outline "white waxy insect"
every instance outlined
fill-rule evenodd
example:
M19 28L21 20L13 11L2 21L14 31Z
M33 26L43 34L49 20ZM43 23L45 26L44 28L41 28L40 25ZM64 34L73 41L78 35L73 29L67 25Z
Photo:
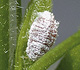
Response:
M38 17L36 18L31 26L29 33L29 37L26 50L28 56L31 60L35 61L36 60L47 52L51 47L54 43L56 39L57 35L57 29L59 25L59 21L58 23L54 18L54 17L53 13L52 13L48 11L43 11L45 12L40 12L38 13Z

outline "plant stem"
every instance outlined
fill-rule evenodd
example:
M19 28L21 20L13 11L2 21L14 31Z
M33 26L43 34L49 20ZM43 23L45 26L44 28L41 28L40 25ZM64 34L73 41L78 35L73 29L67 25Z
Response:
M51 11L52 3L52 1L50 0L31 0L31 1L28 6L29 6L26 11L26 12L23 23L21 30L19 35L18 40L16 51L15 58L15 67L16 65L15 70L21 70L25 67L23 65L26 65L27 68L34 63L30 60L29 60L27 56L26 55L27 59L25 60L23 57L25 57L26 53L25 55L26 46L28 45L26 45L28 40L28 32L32 23L36 17L37 12L41 12L47 10L47 11ZM23 58L23 59L22 60L22 58ZM25 62L26 60L26 63ZM24 64L24 63L25 63L25 64Z
M17 28L18 26L17 34L17 38L18 38L20 31L21 24L22 20L22 9L21 4L21 0L17 0L17 3L16 1L17 7L16 5L17 9L16 7L17 13L16 11L17 21Z
M9 43L9 37L8 33L9 25L9 20L8 19L9 13L8 12L9 8L8 4L9 6L9 0L0 0L0 70L7 70L8 68L8 57Z
M63 56L66 52L70 50L74 47L80 44L80 31L79 31L64 41L60 44L56 46L56 47L52 49L44 55L31 66L30 66L29 70L45 70L51 65L54 63Z
M18 2L14 0L9 0L9 65L8 65L9 67L8 67L8 70L14 70L14 63L15 61L14 61L14 54L15 54L16 44L17 43L17 37L19 32L20 32L18 31L19 25L20 25L21 21L18 20L21 20L21 15L22 13L21 13L21 9L20 8L18 10L17 5L19 5L20 2L19 2L20 0ZM17 17L18 15L19 17ZM19 2L19 3L18 2ZM20 15L19 14L20 14ZM18 25L18 26L17 26ZM18 32L18 33L17 32Z

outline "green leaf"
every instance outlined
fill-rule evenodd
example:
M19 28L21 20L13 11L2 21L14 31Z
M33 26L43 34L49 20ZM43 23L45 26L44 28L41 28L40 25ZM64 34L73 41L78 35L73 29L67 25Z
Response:
M7 70L8 68L8 56L9 42L9 37L8 33L9 25L9 19L8 21L9 11L8 13L9 7L8 8L9 2L9 0L0 0L0 70Z
M25 51L27 46L28 36L28 32L32 23L36 17L37 12L42 12L48 10L46 11L51 11L52 3L52 1L50 0L31 0L31 2L29 4L27 10L26 8L26 13L24 18L22 27L19 35L18 40L16 51L15 58L15 70L21 70L25 68L25 67L29 68L28 67L34 63L34 62L29 59L26 55ZM25 59L26 56L27 59Z
M61 61L57 69L55 70L80 70L80 45L76 46L72 49L72 50L67 53ZM75 40L76 42L76 39ZM79 44L80 44L80 43L79 42Z
M80 45L80 31L79 31L73 35L58 45L56 47L52 49L44 55L31 66L30 65L29 70L45 70L51 65L54 63L63 56L63 55L74 47L78 45L79 43ZM62 69L60 70L64 70L66 69ZM66 70L68 70L67 68ZM78 56L78 55L77 54L77 56ZM68 58L68 60L69 60L69 59ZM63 65L63 67L64 67L64 66ZM76 68L76 70L77 70L77 69Z

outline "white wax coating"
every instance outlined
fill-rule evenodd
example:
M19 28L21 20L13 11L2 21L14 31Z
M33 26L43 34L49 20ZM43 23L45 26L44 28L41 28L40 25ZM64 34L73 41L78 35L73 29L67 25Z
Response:
M35 61L36 60L43 55L48 51L55 41L57 36L57 29L59 25L59 21L58 23L54 18L54 17L53 13L52 13L48 11L43 11L45 12L38 12L38 16L34 21L31 26L29 33L29 37L26 50L28 56L31 60Z

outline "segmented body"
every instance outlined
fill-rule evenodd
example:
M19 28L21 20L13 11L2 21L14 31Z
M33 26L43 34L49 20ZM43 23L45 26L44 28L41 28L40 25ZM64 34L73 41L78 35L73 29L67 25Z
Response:
M48 51L55 41L57 36L57 29L59 25L59 22L55 22L57 21L55 20L53 14L47 11L43 12L39 12L38 15L38 16L34 21L30 29L29 33L29 37L27 45L27 49L26 50L27 54L31 60L32 59L34 62L36 60L43 55Z

